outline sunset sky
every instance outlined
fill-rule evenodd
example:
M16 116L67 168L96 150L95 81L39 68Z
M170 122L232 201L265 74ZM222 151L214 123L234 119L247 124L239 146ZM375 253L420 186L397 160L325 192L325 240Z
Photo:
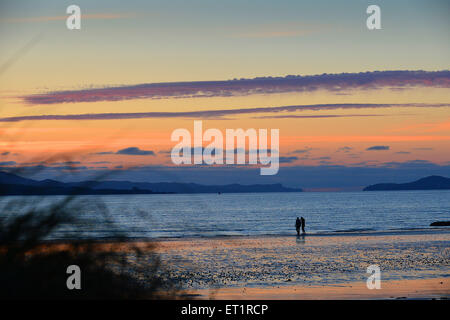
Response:
M431 174L450 175L450 25L448 1L206 1L76 1L82 12L81 30L67 30L66 25L66 9L70 1L0 1L0 170L14 170L20 168L31 177L74 181L111 171L109 179L153 182L164 181L194 182L206 184L249 183L280 183L312 190L351 189L379 182L405 182ZM170 140L171 133L178 128L193 130L193 120L203 120L204 129L264 128L280 130L280 171L276 176L261 177L257 168L245 167L173 166L169 153L175 143ZM366 26L366 8L371 3L381 7L382 30L368 30Z

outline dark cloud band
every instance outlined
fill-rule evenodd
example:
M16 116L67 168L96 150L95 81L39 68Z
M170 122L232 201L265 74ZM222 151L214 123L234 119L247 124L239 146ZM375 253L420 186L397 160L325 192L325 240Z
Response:
M325 104L303 105L284 106L272 107L245 108L237 109L211 110L180 112L150 112L128 113L109 113L87 114L57 115L22 116L14 117L10 117L0 118L0 122L10 122L48 120L106 120L129 119L160 118L189 118L196 119L221 118L225 116L243 114L278 113L285 112L308 111L333 110L342 109L363 109L386 108L392 108L419 107L423 108L430 107L449 107L450 104L425 104L413 103L411 104ZM353 117L374 116L372 115L350 114L348 115L336 115L288 116L291 117L318 118ZM286 117L286 115L281 116Z
M249 79L238 79L223 81L208 81L164 83L152 83L127 86L121 86L65 91L56 91L40 94L27 95L22 97L25 102L31 105L108 101L116 101L138 99L183 98L200 97L217 97L238 96L256 94L285 93L290 92L312 92L320 89L339 92L354 89L373 89L383 87L388 87L396 90L414 86L450 88L450 71L446 70L433 72L425 71L406 71L381 71L358 73L327 74L304 76L264 77Z

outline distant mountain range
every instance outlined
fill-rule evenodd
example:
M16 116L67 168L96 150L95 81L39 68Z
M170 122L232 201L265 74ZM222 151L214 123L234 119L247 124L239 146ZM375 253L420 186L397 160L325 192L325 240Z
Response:
M429 176L410 183L404 183L400 184L394 183L384 183L367 186L363 191L375 191L406 190L439 190L450 189L450 178L439 176Z
M40 181L24 178L14 174L0 171L0 195L62 195L77 194L81 195L114 194L149 194L172 193L233 193L256 192L302 192L301 188L296 189L284 187L280 184L272 184L242 185L238 184L220 185L203 185L192 183L175 183L165 182L155 183L120 181L89 181L66 183L48 179Z

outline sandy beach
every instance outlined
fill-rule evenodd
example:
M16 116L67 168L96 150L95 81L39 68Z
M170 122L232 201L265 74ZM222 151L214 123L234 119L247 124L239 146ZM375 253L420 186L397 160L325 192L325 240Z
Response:
M132 264L136 262L134 248L139 248L145 256L139 262L145 270L146 260L145 255L152 256L156 253L160 256L164 267L170 278L182 284L184 297L199 299L399 299L450 299L450 229L425 229L421 230L378 232L348 233L327 235L285 236L231 237L152 240L108 241L100 241L93 245L95 250L123 252ZM379 265L381 272L381 289L368 289L366 283L368 276L367 269L368 265ZM39 251L67 250L71 247L67 243L53 242L40 247Z
M185 283L188 292L204 299L378 299L407 298L450 298L450 285L447 277L450 275L450 233L446 230L430 231L405 231L382 233L348 234L328 236L282 237L221 238L161 241L157 242L156 249L170 266L172 277ZM366 285L366 281L370 274L366 273L368 265L377 264L381 270L381 290L369 290Z

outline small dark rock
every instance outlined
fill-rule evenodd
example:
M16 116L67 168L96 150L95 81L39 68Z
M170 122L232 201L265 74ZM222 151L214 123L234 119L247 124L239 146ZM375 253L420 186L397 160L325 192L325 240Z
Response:
M432 223L431 222L430 226L450 226L450 221L437 221Z

